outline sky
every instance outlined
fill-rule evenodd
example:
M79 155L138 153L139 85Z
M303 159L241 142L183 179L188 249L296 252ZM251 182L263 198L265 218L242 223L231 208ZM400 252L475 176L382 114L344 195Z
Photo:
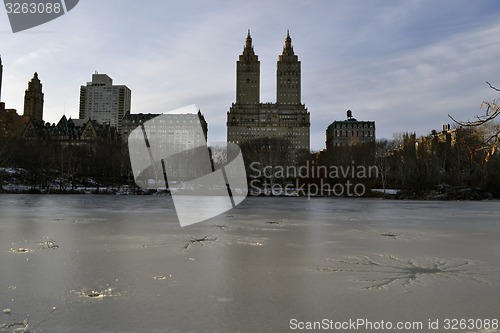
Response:
M311 150L325 149L325 130L334 120L346 120L346 110L350 109L358 120L376 121L377 137L391 139L395 133L410 132L425 135L451 121L448 114L459 120L472 119L483 111L479 108L482 101L496 99L499 94L488 87L486 81L500 88L500 2L495 0L408 0L404 1L356 0L350 1L328 0L276 0L272 1L206 0L172 1L80 0L79 4L67 14L45 24L23 32L12 33L5 9L0 9L0 53L4 68L1 100L22 115L24 92L34 72L38 72L45 96L44 121L55 123L63 116L78 118L80 86L90 81L94 72L104 73L113 78L114 84L127 85L132 91L132 113L162 113L195 103L209 124L209 142L225 141L227 113L235 98L236 62L244 47L247 30L251 31L254 47L261 64L261 102L276 102L276 63L289 28L294 50L302 64L302 100L311 114Z

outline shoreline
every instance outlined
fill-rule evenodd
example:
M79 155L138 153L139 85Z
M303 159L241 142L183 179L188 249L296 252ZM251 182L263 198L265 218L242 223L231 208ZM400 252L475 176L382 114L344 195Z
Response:
M445 189L429 190L406 190L388 189L385 194L382 189L373 189L364 196L346 195L340 196L332 195L328 196L324 195L286 195L262 194L257 195L249 193L247 197L279 197L328 198L351 198L355 199L364 198L369 198L391 200L443 201L478 201L499 200L490 193L479 188L463 186L461 187L450 187ZM112 187L79 187L71 189L50 189L43 190L35 189L22 185L9 185L0 189L0 195L5 194L22 194L45 195L114 195L137 196L169 196L172 194L168 190L156 191L147 191L127 185Z

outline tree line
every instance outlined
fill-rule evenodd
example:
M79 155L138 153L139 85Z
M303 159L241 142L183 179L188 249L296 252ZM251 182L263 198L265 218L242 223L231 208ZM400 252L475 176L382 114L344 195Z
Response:
M0 172L0 186L7 182L5 168L14 168L20 171L16 176L17 180L20 184L27 185L34 191L64 191L74 189L78 186L107 186L111 187L129 183L129 170L128 151L125 145L120 141L101 141L92 143L80 141L49 141L10 138L1 140L0 147L0 168L4 168L4 172Z
M438 133L433 133L424 137L417 138L415 133L408 133L396 134L393 140L378 140L376 150L376 160L381 172L380 182L381 188L391 188L422 191L435 189L439 186L463 186L480 188L491 193L496 196L500 196L500 156L496 154L491 155L484 149L485 137L491 135L491 126L465 127L457 126L456 128Z
M256 166L266 170L269 175L258 173L270 183L279 182L284 183L294 181L293 177L273 179L274 169L278 166L299 168L304 165L310 168L328 167L377 166L378 173L376 178L362 180L370 188L388 188L414 190L429 190L441 185L478 187L490 192L496 196L500 196L500 155L494 153L495 146L485 146L485 140L492 136L496 128L492 123L474 127L457 126L453 129L419 138L413 133L397 133L392 140L382 139L378 140L372 145L354 145L338 148L334 151L317 153L299 151L292 154L286 152L287 142L277 139L261 139L243 144L242 149L248 176L250 181ZM97 184L104 186L135 185L131 171L127 145L121 141L100 142L96 144L62 144L58 142L45 142L15 139L7 139L0 142L0 168L16 168L23 170L21 182L36 190L43 191L48 189L61 190L76 188L77 186ZM322 179L332 183L347 179L330 179L327 174L320 174L307 171L300 178L300 183L317 183ZM6 172L0 172L0 184L5 183Z

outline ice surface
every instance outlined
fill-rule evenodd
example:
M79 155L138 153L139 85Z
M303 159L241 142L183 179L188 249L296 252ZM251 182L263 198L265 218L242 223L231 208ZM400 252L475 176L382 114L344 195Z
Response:
M429 319L462 318L499 318L500 298L500 239L499 202L430 202L329 198L249 198L232 210L202 223L184 228L179 226L170 196L0 195L0 309L10 309L9 314L0 313L0 332L27 328L32 332L289 332L290 320L315 321L325 318L341 321L360 318L390 321L420 321L427 323ZM495 330L466 329L455 332L495 332ZM424 327L420 332L432 332Z

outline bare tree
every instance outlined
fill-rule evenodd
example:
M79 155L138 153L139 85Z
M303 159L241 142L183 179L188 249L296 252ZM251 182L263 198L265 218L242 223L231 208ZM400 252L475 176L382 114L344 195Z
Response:
M259 178L265 186L269 185L272 189L276 181L281 182L286 181L286 177L275 177L280 175L277 170L285 168L288 166L295 165L294 160L294 156L296 152L290 149L291 144L289 140L281 138L266 137L248 140L240 145L244 160L248 178L254 180ZM255 170L260 170L256 173L261 177L256 177Z
M390 166L388 161L389 157L388 155L394 152L397 147L398 149L398 144L396 140L378 139L376 142L375 153L376 161L376 165L378 166L380 173L382 185L384 193L386 193L386 188L388 180L390 170Z
M481 109L485 108L487 110L481 115L476 115L474 121L459 121L455 119L450 115L449 116L454 122L463 127L481 127L485 129L484 144L476 150L484 152L483 163L487 163L497 150L500 144L500 123L494 121L500 113L500 99L495 99L491 101L483 101L481 104ZM488 82L486 82L490 88L500 93L500 90L492 85Z

